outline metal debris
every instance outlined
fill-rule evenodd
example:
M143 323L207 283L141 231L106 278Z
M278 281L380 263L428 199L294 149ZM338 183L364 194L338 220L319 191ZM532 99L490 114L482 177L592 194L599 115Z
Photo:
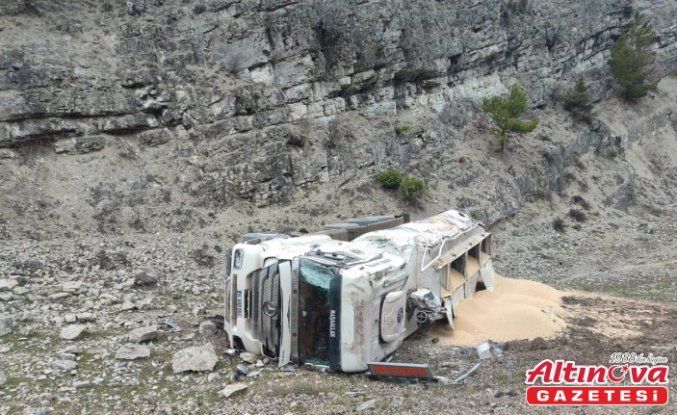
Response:
M245 391L248 387L248 385L242 384L232 384L234 385L229 385L227 386L221 391L219 393L222 397L227 399L231 397L233 395L240 392Z
M503 349L502 344L496 343L497 342L488 341L477 346L476 349L478 355L480 359L486 359L497 358L502 356Z
M462 383L467 377L471 375L480 367L481 363L480 362L476 363L473 367L463 374L462 375L455 379L454 383Z
M234 381L235 380L238 380L240 377L248 375L249 371L248 367L244 364L241 363L237 365L232 377Z
M172 331L177 332L181 331L181 327L176 323L171 320L167 319L163 321L163 324L172 330Z

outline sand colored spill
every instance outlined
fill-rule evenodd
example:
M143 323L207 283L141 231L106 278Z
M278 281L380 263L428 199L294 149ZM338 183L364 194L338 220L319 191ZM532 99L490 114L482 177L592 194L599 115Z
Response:
M475 346L487 340L501 342L522 339L533 339L537 337L549 338L554 337L566 327L566 323L562 318L564 311L560 306L562 297L565 293L541 283L532 281L507 278L495 275L495 291L480 290L470 299L461 301L458 307L453 330L444 321L433 328L431 334L439 338L442 344L465 346Z

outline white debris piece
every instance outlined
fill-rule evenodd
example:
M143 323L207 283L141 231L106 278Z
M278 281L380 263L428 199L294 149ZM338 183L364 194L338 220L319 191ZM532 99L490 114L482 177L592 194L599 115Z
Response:
M219 393L221 396L227 399L231 397L233 395L239 392L241 392L247 389L248 389L248 385L239 383L241 384L232 384L227 386L221 391Z

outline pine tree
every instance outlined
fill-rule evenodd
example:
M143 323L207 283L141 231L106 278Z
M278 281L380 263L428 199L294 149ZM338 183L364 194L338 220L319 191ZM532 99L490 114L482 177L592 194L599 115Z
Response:
M563 108L571 112L576 117L588 121L591 119L591 113L593 106L590 93L583 77L584 76L578 76L575 86L566 93L563 99Z
M656 52L650 48L655 41L656 36L652 29L649 21L640 14L636 14L633 23L627 27L612 48L610 63L614 80L622 87L626 98L630 100L635 100L646 95L656 84L654 64Z
M524 134L533 131L540 121L536 118L529 120L522 120L521 118L527 110L527 97L523 90L515 83L510 90L510 95L506 98L500 96L496 96L483 100L482 105L482 110L489 114L492 119L497 125L499 134L497 140L500 147L500 151L503 151L511 133Z

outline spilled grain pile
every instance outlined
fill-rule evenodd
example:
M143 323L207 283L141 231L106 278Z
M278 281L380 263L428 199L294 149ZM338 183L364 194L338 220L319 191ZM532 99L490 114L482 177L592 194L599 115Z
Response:
M564 311L561 306L561 300L565 293L541 283L533 281L507 278L496 275L494 291L483 290L478 292L470 299L461 302L457 308L453 331L446 323L435 325L431 334L440 338L441 343L454 345L473 346L488 340L500 342L521 339L547 338L554 337L566 327L566 323L562 318Z

